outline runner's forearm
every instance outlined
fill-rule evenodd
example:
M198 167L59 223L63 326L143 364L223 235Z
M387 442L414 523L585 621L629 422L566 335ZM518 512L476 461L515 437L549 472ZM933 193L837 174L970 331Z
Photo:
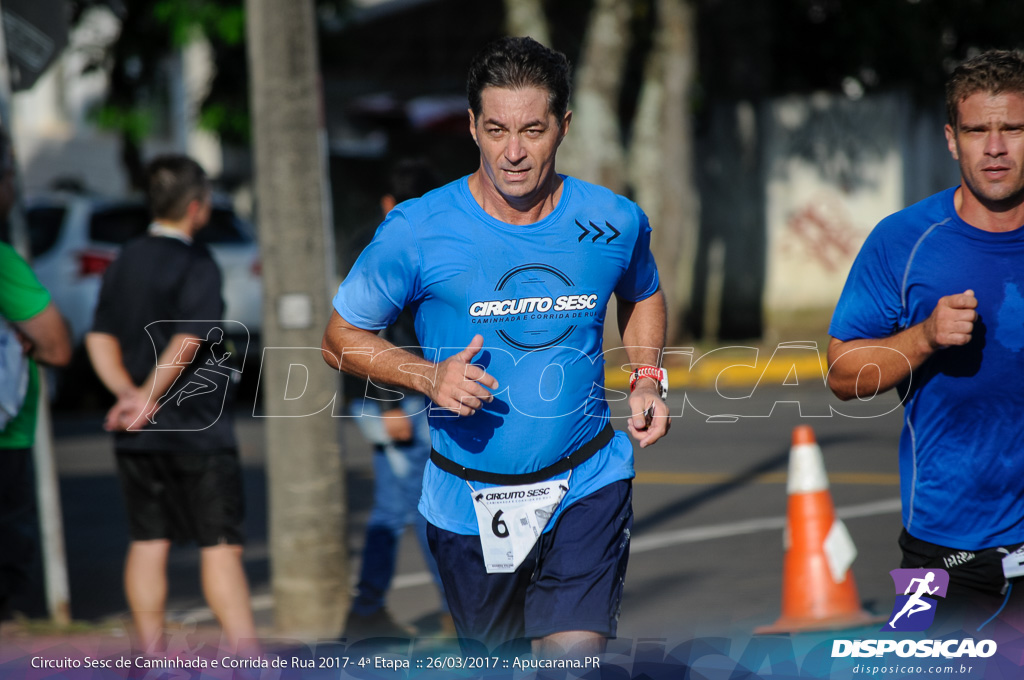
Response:
M629 361L635 367L646 365L658 366L666 335L666 307L663 293L660 289L651 296L638 302L627 302L619 299L617 307L618 322L621 335Z
M841 341L832 337L828 350L828 385L835 395L844 401L855 397L866 398L891 389L912 376L913 371L922 365L934 352L923 338L921 323L887 338Z
M396 346L372 332L354 327L334 311L325 331L322 343L323 359L331 367L362 379L369 378L373 383L390 385L428 394L436 371L436 364Z

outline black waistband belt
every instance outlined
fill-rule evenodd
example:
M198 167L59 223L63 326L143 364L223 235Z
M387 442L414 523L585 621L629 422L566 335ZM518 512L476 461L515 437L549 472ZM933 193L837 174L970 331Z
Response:
M541 482L577 467L610 442L614 434L614 429L609 422L594 438L569 455L548 466L533 472L518 474L496 473L467 468L445 457L435 450L431 450L430 459L439 469L469 481L501 485L520 485Z

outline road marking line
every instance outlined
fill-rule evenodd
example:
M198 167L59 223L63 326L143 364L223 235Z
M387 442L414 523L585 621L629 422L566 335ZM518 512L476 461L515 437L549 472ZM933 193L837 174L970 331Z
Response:
M691 485L704 485L728 483L737 479L735 473L668 472L642 471L636 473L634 484ZM827 475L831 484L869 485L899 485L899 473L840 472ZM787 472L773 472L759 475L750 481L744 480L744 483L773 484L783 484L787 482Z
M630 539L630 554L634 555L676 545L740 535L784 529L786 521L785 516L776 516L658 533ZM837 508L836 515L844 520L899 512L902 506L899 497L885 500ZM398 589L430 585L434 579L428 571L395 576L392 582L392 589ZM198 623L215 620L212 613L208 608L198 608L170 618ZM267 611L273 608L273 596L269 593L252 596L251 601L252 611Z
M726 537L783 529L786 523L786 516L779 516L746 520L724 524L703 526L643 536L631 539L630 548L631 555L671 546ZM847 519L899 512L902 506L899 497L875 502L836 509L836 515L843 519Z

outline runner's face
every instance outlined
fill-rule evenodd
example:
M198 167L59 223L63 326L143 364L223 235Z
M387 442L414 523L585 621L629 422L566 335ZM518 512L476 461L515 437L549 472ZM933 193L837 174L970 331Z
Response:
M949 149L954 159L958 160L964 186L976 200L989 210L1017 205L1024 199L1024 95L1016 93L995 93L979 92L971 95L959 103L957 130L946 125L946 135Z
M508 203L515 206L542 199L550 189L554 173L556 151L568 128L571 111L561 121L549 110L547 90L535 87L519 89L487 87L481 92L481 111L478 118L470 111L471 133L480 150L482 170L492 188Z

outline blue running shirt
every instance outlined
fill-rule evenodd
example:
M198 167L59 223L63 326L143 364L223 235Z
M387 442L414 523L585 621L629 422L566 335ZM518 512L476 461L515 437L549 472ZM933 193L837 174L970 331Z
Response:
M526 473L548 466L594 438L610 418L603 391L604 367L602 340L606 306L613 293L628 301L640 301L657 292L659 278L650 247L649 221L636 204L601 187L565 176L558 206L541 221L528 225L509 225L487 214L472 197L466 177L392 209L337 291L333 307L348 323L372 331L389 326L405 306L413 308L417 335L427 359L439 362L464 349L476 333L484 336L484 348L473 359L499 381L494 400L472 416L460 417L434 406L429 412L432 446L444 456L468 468L503 473ZM466 481L442 471L430 463L425 471L420 510L437 527L461 534L477 534L478 529ZM632 444L621 430L606 447L571 473L570 491L558 509L616 480L633 478Z
M829 333L839 340L886 337L928 319L940 297L973 290L977 299L979 319L968 345L939 350L914 372L909 383L897 388L904 399L904 425L899 446L903 525L912 536L947 547L972 550L1024 542L1024 392L1020 384L1024 371L1024 227L1008 233L992 233L971 226L959 218L954 207L954 187L884 219L870 234L854 264L832 320Z

